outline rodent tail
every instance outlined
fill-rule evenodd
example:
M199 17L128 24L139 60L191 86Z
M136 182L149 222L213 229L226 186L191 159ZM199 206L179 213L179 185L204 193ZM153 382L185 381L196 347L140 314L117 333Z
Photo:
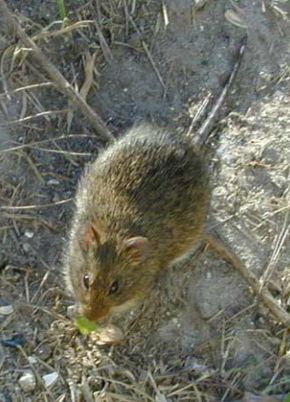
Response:
M231 87L237 75L245 50L247 42L247 36L244 36L241 40L239 46L236 61L227 79L222 91L214 102L214 103L210 110L206 119L200 127L195 134L196 141L199 147L203 147L207 141L216 122L219 116L218 115L220 110ZM208 105L209 101L209 97L206 98L202 107L204 110Z

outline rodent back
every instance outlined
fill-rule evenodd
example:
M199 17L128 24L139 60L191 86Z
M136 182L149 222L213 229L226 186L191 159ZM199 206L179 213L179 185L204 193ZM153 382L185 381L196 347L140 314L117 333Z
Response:
M80 187L80 195L82 207L93 216L96 215L105 225L113 230L123 230L125 225L131 225L133 230L158 231L163 226L177 219L185 224L191 216L198 220L198 212L206 209L208 201L208 177L206 163L189 139L166 130L145 125L132 129L122 138L102 153L91 166L87 172Z
M68 281L76 297L84 307L85 314L92 319L96 319L105 314L116 305L123 304L144 294L152 287L158 271L172 261L182 255L192 247L196 238L201 231L207 212L209 198L207 169L204 161L189 139L175 135L165 130L156 129L149 126L143 126L131 130L120 140L103 152L87 170L81 182L76 196L77 206L72 229L68 256L67 273ZM112 264L103 264L101 257L101 250L107 242L114 245ZM118 294L110 296L110 290L116 281L120 285ZM89 276L90 285L85 290L84 279Z

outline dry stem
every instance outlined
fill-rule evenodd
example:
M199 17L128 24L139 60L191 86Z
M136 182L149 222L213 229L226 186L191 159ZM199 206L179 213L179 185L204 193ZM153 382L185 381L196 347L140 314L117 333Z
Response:
M271 312L276 318L280 322L282 322L288 329L290 326L290 316L277 302L266 287L261 287L260 282L254 274L250 271L247 268L239 258L223 240L220 240L219 236L215 232L214 234L207 232L206 235L206 240L215 251L223 258L230 262L234 267L241 275L252 289L256 295Z
M9 10L4 0L0 0L0 13L3 17L3 20L8 23L13 31L26 47L32 50L31 55L34 59L44 70L60 91L69 98L76 109L81 111L91 123L103 140L108 141L114 138L99 115L95 112L92 109L86 102L82 96L75 90L54 65L50 62L48 60L44 54L34 42L27 35L24 30L23 30Z

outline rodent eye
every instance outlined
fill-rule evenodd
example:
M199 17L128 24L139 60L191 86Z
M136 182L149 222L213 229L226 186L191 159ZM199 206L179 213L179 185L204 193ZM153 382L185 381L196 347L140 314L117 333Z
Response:
M113 294L117 292L119 288L118 282L116 281L115 280L111 286L109 293L109 294Z
M84 287L87 289L85 290L89 290L90 284L90 278L88 274L85 274L83 277L83 281Z

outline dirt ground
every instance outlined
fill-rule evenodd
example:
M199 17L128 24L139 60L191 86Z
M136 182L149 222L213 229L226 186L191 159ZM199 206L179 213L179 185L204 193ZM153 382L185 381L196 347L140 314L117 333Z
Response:
M287 329L273 317L253 295L241 277L231 266L207 249L168 269L156 287L156 292L140 307L121 320L127 341L117 346L97 346L93 335L86 337L79 334L66 309L73 303L66 294L62 279L61 260L73 211L73 198L77 182L86 163L95 157L103 143L84 115L73 109L66 96L59 92L0 16L0 170L0 278L0 401L66 401L77 402L107 401L165 402L186 401L289 401L290 385L290 347ZM70 83L84 94L86 81L88 103L100 115L114 135L120 136L136 122L147 121L186 130L199 105L208 93L219 93L235 59L237 44L247 32L248 42L243 62L223 112L232 112L218 124L216 149L212 165L212 202L211 215L217 223L217 227L251 271L261 278L262 285L271 282L272 294L285 310L289 309L290 247L289 223L290 189L290 18L290 2L279 0L196 1L190 0L78 0L65 2L65 21L60 20L60 2L33 0L29 2L9 0L7 4L23 28ZM27 374L36 380L24 388L21 378ZM89 65L94 79L88 80ZM49 373L51 385L44 383Z

